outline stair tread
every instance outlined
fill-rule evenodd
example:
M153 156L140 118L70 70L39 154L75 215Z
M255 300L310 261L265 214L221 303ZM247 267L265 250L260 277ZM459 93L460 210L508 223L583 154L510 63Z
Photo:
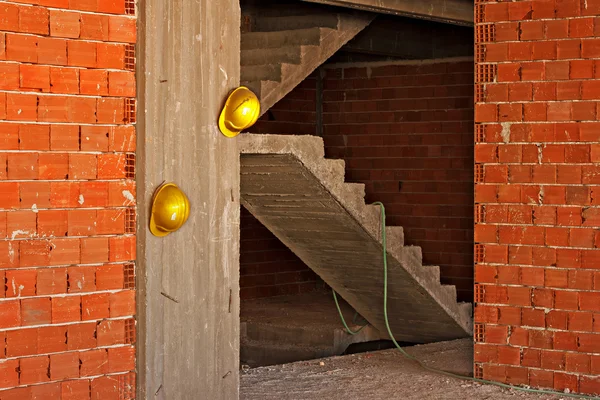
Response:
M323 139L315 137L278 135L248 135L239 140L242 162L242 201L246 208L289 247L374 326L381 331L385 330L380 309L382 276L378 270L382 264L380 207L376 205L365 205L363 199L356 199L364 184L332 182L330 169L323 155ZM422 263L422 249L418 246L400 246L388 241L388 259L389 293L392 329L398 340L421 341L449 340L468 336L471 331L471 318L468 306L458 304L456 300L456 286L442 285L439 280L439 266L425 267ZM298 171L277 178L276 183L257 173L244 173L245 168L251 167L253 171L273 163L279 157L277 163L285 163L286 167ZM286 214L290 218L305 218L304 230L297 230L285 219ZM285 193L285 206L288 210L283 213L272 207L280 203L278 192ZM399 234L403 228L390 226L388 232ZM406 326L401 321L424 321L416 325ZM327 229L328 218L337 229ZM286 204L302 206L297 212ZM258 179L256 186L247 186L254 179ZM338 227L347 229L342 234ZM307 213L311 206L314 213ZM261 195L256 191L259 185ZM273 220L269 215L277 215Z

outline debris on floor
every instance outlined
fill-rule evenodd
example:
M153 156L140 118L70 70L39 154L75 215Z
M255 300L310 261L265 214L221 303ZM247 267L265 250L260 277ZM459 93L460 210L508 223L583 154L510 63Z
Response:
M323 400L381 400L395 398L406 400L441 399L466 400L532 399L541 400L558 400L564 397L531 393L456 379L425 370L416 363L403 357L397 349L327 358L245 370L240 373L240 400ZM472 339L462 339L453 341L414 346L406 349L408 353L416 357L431 367L463 375L471 375L473 358Z

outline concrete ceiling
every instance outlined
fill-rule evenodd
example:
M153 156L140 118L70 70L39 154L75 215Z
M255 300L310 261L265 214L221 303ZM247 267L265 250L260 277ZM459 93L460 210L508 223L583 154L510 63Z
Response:
M417 18L460 25L473 26L474 22L474 4L473 0L303 0L308 2L324 4L335 6L353 8L362 10Z

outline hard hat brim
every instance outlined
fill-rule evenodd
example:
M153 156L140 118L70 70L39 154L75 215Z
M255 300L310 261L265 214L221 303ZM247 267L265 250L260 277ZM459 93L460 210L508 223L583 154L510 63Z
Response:
M173 186L177 187L177 185L170 183L163 183L157 188L153 194L151 207L149 228L152 234L158 237L162 237L166 236L172 232L159 228L156 222L154 217L155 209L155 202L158 197L163 190L169 186Z
M158 228L155 222L153 212L150 219L149 229L154 236L161 237L167 236L171 232L160 230L162 229Z
M224 107L220 115L219 120L219 127L222 134L226 136L231 138L236 136L240 134L242 132L238 131L233 131L227 128L226 124L225 123L225 111L226 107Z

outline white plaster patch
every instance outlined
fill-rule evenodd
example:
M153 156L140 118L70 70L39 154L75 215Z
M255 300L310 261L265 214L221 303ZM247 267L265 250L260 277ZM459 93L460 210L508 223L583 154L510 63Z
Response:
M32 212L37 213L38 213L38 209L36 204L33 204L31 208Z
M510 142L510 129L511 123L507 122L504 122L500 124L502 127L501 135L505 144Z
M128 200L132 202L136 201L135 200L134 196L132 194L129 190L124 190L123 192L122 190L122 195Z
M85 204L84 203L84 196L80 194L79 196L78 203L81 205Z

